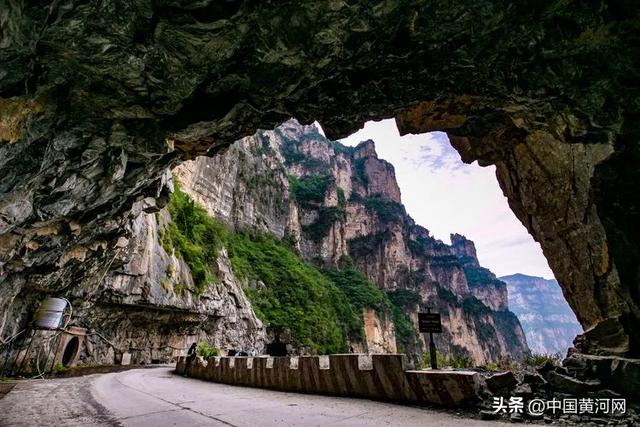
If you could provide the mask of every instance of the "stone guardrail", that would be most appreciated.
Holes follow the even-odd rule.
[[[345,354],[343,355],[286,357],[213,357],[206,361],[199,357],[194,361],[188,376],[204,380],[233,385],[266,388],[283,391],[344,396],[413,403],[426,403],[447,406],[457,406],[477,399],[480,387],[480,376],[473,371],[406,370],[406,356],[398,354],[379,354],[369,355]],[[176,366],[176,373],[183,374],[186,366],[186,357],[180,356]]]

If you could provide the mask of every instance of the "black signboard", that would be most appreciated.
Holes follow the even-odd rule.
[[[442,327],[440,315],[439,313],[418,313],[419,333],[442,333]]]

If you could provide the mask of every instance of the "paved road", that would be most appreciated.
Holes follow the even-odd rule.
[[[448,413],[366,400],[288,393],[224,385],[172,375],[170,368],[129,370],[124,372],[65,379],[28,381],[21,383],[0,401],[0,426],[52,425],[57,427],[70,425],[85,426],[107,425],[134,426],[332,426],[486,426],[494,424],[471,419],[464,419]]]

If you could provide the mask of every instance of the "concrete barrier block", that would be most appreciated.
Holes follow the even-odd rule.
[[[250,385],[248,380],[249,372],[247,368],[247,357],[235,357],[235,365],[234,369],[235,373],[235,384],[245,386]]]
[[[472,371],[455,371],[426,370],[422,371],[407,371],[406,376],[411,387],[415,393],[416,402],[421,403],[433,403],[445,406],[457,406],[466,402],[472,401],[478,398],[479,386],[479,377],[477,373]]]
[[[298,368],[300,372],[301,386],[303,390],[320,390],[320,365],[318,357],[310,356],[304,356],[299,358],[299,364]]]
[[[350,391],[348,374],[349,366],[349,361],[355,356],[355,360],[357,361],[357,355],[347,355],[338,354],[338,355],[329,355],[330,363],[330,370],[325,371],[330,387],[330,393],[338,395],[349,395]]]
[[[289,357],[274,357],[274,362],[273,369],[274,377],[273,375],[274,383],[273,388],[280,390],[290,390],[290,373],[291,371],[290,366],[291,362]]]
[[[404,374],[406,360],[404,355],[394,354],[374,354],[372,358],[373,371],[375,376],[374,380],[375,384],[376,394],[382,398],[390,400],[398,400],[405,397],[404,391],[408,388]]]
[[[253,382],[253,386],[266,388],[267,386],[266,379],[267,371],[267,365],[268,357],[264,356],[259,357],[255,357],[253,363],[252,374]]]

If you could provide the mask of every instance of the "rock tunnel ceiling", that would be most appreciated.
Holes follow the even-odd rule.
[[[82,295],[87,301],[100,285],[100,277],[112,259],[130,203],[145,197],[149,211],[166,202],[166,167],[201,154],[212,155],[259,128],[271,128],[292,116],[306,123],[319,120],[330,138],[344,137],[371,119],[395,117],[402,133],[445,130],[464,160],[496,165],[498,180],[516,215],[540,244],[570,303],[587,332],[582,348],[586,352],[640,356],[640,344],[632,332],[640,323],[640,207],[636,187],[640,180],[638,79],[640,50],[638,9],[629,1],[570,3],[551,1],[522,5],[502,1],[446,2],[437,1],[267,2],[171,2],[133,1],[33,2],[5,6],[0,16],[0,194],[0,275],[3,313],[17,294],[36,296],[52,292]]]

